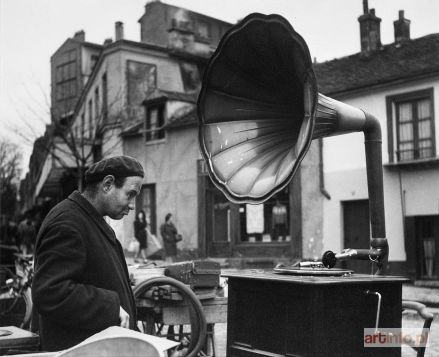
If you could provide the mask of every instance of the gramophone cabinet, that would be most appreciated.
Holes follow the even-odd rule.
[[[298,357],[341,356],[353,357],[362,356],[380,357],[401,356],[401,348],[388,348],[364,347],[364,328],[375,328],[378,300],[377,296],[365,294],[366,290],[379,292],[382,297],[379,327],[401,328],[401,305],[402,283],[408,279],[397,277],[358,275],[354,274],[346,277],[323,277],[280,275],[274,273],[250,271],[242,271],[238,273],[225,274],[228,278],[228,306],[227,357],[276,356]]]

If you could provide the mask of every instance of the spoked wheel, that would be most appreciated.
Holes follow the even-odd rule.
[[[140,318],[143,324],[145,333],[151,334],[159,336],[163,336],[180,341],[182,346],[187,349],[186,357],[196,357],[203,347],[205,342],[207,329],[205,318],[200,301],[191,289],[179,281],[172,278],[159,276],[151,278],[138,284],[133,290],[136,300],[146,301],[146,307],[140,307],[138,310]],[[174,298],[177,293],[182,298],[176,304],[183,304],[188,308],[190,323],[190,331],[186,329],[182,325],[178,325],[178,333],[174,332],[176,327],[170,323],[166,324],[162,321],[162,313],[164,306],[175,305],[175,300]],[[164,331],[167,327],[168,331]],[[137,305],[143,306],[138,303]]]
[[[5,280],[4,285],[0,286],[0,325],[12,325],[19,326],[20,328],[28,330],[30,326],[32,315],[32,307],[33,307],[31,295],[31,290],[29,286],[19,286],[18,277],[9,269],[1,267],[2,272],[5,276]]]

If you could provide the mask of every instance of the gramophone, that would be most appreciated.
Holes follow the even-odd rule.
[[[367,112],[319,94],[309,51],[305,42],[286,19],[278,15],[264,15],[255,13],[246,17],[234,26],[224,35],[206,68],[198,101],[199,133],[200,148],[207,165],[210,178],[229,200],[238,203],[262,203],[288,185],[314,139],[360,131],[364,132],[371,230],[370,248],[344,250],[340,253],[327,252],[323,255],[320,270],[313,267],[282,267],[277,270],[293,274],[277,274],[273,272],[245,271],[227,273],[229,290],[228,309],[227,355],[232,356],[400,356],[400,348],[366,348],[363,344],[364,328],[384,326],[397,328],[401,326],[401,295],[403,278],[383,275],[388,253],[388,246],[385,229],[382,168],[381,131],[379,121]],[[337,260],[360,259],[373,261],[378,266],[377,275],[335,274],[333,268]]]
[[[244,19],[224,36],[206,69],[198,101],[199,137],[202,154],[206,162],[211,181],[234,203],[261,203],[286,187],[291,180],[314,139],[360,131],[364,132],[369,198],[371,233],[370,249],[347,249],[338,254],[328,251],[322,257],[320,273],[334,267],[337,260],[357,259],[370,260],[378,265],[377,273],[383,273],[388,253],[385,227],[382,169],[381,130],[379,121],[367,112],[319,94],[308,47],[303,39],[283,17],[276,15],[252,14]],[[296,270],[301,275],[308,269]],[[317,271],[315,267],[307,271]],[[295,269],[288,269],[294,274]],[[283,267],[281,271],[289,272]]]

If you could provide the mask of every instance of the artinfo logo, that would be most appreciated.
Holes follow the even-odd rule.
[[[377,330],[374,328],[364,328],[364,347],[414,347],[412,346],[421,347],[428,347],[428,339],[429,329],[409,328],[381,328]]]

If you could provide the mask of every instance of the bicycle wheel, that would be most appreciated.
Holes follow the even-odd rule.
[[[134,295],[136,299],[141,298],[144,293],[154,287],[164,286],[169,285],[177,288],[184,298],[189,312],[190,320],[190,333],[191,337],[189,346],[187,348],[186,357],[196,357],[204,345],[207,331],[207,326],[202,306],[194,292],[188,287],[181,282],[172,278],[166,277],[154,277],[141,282],[133,289]],[[146,324],[146,331],[157,335],[163,327],[163,325],[159,324],[152,318],[148,318]],[[181,328],[179,335],[183,335],[183,331]],[[158,326],[159,331],[156,330]]]
[[[0,301],[0,326],[8,326],[8,325],[20,327],[24,321],[24,317],[26,314],[26,302],[22,296],[16,296],[8,293],[6,294],[2,294]]]

